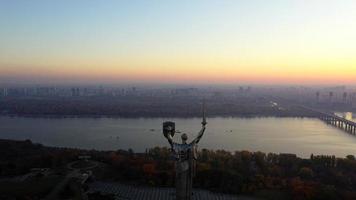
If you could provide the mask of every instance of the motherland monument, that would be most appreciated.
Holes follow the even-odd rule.
[[[175,166],[176,176],[175,184],[176,186],[176,200],[192,200],[192,184],[193,178],[195,174],[195,164],[197,157],[197,145],[203,135],[205,131],[207,122],[206,123],[205,110],[205,103],[203,103],[203,119],[201,123],[202,127],[197,136],[192,142],[188,143],[187,142],[188,137],[185,133],[181,135],[182,143],[177,143],[173,141],[173,137],[175,133],[175,123],[168,121],[163,123],[163,133],[166,138],[170,144],[173,155],[176,160]]]

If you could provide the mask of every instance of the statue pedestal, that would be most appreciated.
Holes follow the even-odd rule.
[[[191,200],[192,192],[192,180],[193,176],[192,171],[192,162],[191,160],[187,160],[182,162],[178,161],[176,163],[176,200]]]

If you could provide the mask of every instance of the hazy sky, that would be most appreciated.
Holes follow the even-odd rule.
[[[140,1],[128,0],[103,0],[60,0],[56,1],[42,0],[0,0],[0,81],[51,81],[132,82],[223,83],[341,83],[356,83],[356,0],[247,0],[243,1],[233,0],[228,1],[190,0],[163,1],[145,0]]]

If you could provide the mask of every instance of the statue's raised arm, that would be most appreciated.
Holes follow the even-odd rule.
[[[175,123],[173,122],[168,121],[163,123],[163,133],[165,137],[168,141],[172,148],[173,142],[173,137],[175,133]]]
[[[173,139],[171,135],[169,133],[166,137],[166,138],[171,146],[172,148],[173,143]]]
[[[202,125],[202,127],[197,136],[191,143],[192,144],[197,144],[199,142],[203,135],[205,131],[207,122],[206,123],[205,108],[205,102],[203,102],[203,119],[201,123]]]

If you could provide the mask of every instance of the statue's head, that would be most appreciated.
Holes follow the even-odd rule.
[[[181,135],[182,143],[184,143],[185,144],[188,138],[187,133],[186,135],[185,133]]]

